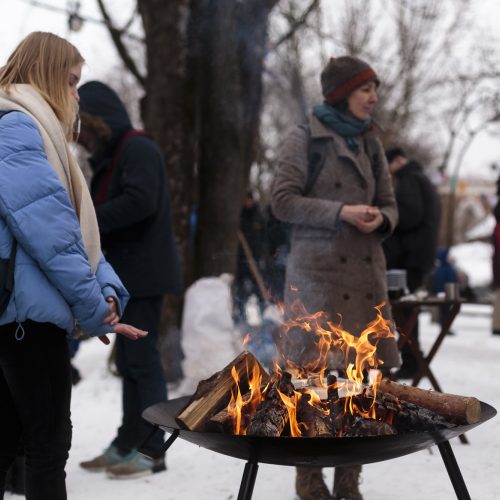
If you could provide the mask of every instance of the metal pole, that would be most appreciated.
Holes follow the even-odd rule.
[[[471,499],[454,455],[449,441],[437,444],[444,462],[451,481],[453,485],[458,500],[471,500]]]
[[[258,470],[258,463],[253,460],[249,460],[246,464],[244,470],[240,487],[238,495],[237,500],[251,500]]]

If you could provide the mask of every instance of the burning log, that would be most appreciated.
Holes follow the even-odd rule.
[[[443,393],[418,388],[386,380],[382,380],[377,388],[379,392],[391,394],[399,399],[430,410],[452,422],[458,424],[473,424],[478,422],[481,417],[481,406],[480,402],[477,398]]]
[[[302,396],[299,401],[297,407],[297,422],[306,423],[307,427],[304,435],[308,437],[332,437],[333,433],[332,432],[330,416],[317,407],[310,404],[311,396],[310,394],[302,392]]]
[[[214,415],[206,422],[205,429],[208,431],[230,434],[234,434],[234,416],[227,407],[226,407]],[[244,405],[241,409],[241,422],[240,426],[244,429],[248,428],[252,415],[252,407],[249,405]],[[243,395],[243,400],[248,400],[250,395],[249,392]]]
[[[337,377],[330,373],[327,377],[327,387],[328,385],[327,394],[330,411],[330,427],[334,433],[338,433],[341,429],[341,424],[343,408],[343,404],[340,403],[337,385]]]
[[[288,421],[289,417],[287,408],[279,393],[280,392],[291,399],[294,395],[294,387],[291,381],[291,375],[287,372],[282,372],[280,375],[272,379],[270,385],[265,393],[265,398],[259,406],[256,412],[252,418],[247,430],[247,435],[274,437],[280,436]]]
[[[435,431],[445,428],[451,428],[456,425],[449,421],[444,417],[429,409],[418,406],[415,404],[399,399],[391,394],[387,393],[382,394],[378,393],[376,403],[376,412],[377,418],[385,422],[390,422],[397,432]]]
[[[357,418],[352,425],[349,430],[345,435],[346,437],[351,436],[361,437],[364,436],[370,436],[393,435],[397,433],[396,429],[391,425],[386,422],[384,422],[377,420],[361,418]]]
[[[259,368],[262,379],[262,383],[265,384],[269,381],[269,376],[264,369],[253,355],[247,351],[244,351],[222,370],[216,373],[209,378],[200,382],[195,393],[186,406],[179,414],[175,420],[184,428],[194,431],[203,431],[206,423],[212,416],[222,410],[229,403],[231,396],[231,391],[235,389],[236,385],[232,372],[233,367],[240,381],[240,387],[244,387],[243,392],[248,391],[248,382],[252,371],[255,366]]]
[[[233,430],[233,420],[226,407],[224,409],[214,415],[206,422],[205,427],[206,430],[212,432],[217,432],[227,434],[232,434]]]

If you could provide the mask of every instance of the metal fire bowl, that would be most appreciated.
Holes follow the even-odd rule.
[[[306,438],[241,436],[209,432],[195,432],[182,429],[175,420],[175,416],[187,405],[190,397],[183,397],[154,405],[144,410],[143,417],[150,423],[170,433],[177,431],[182,439],[216,452],[243,460],[280,465],[295,466],[300,465],[330,467],[341,465],[365,464],[392,459],[425,449],[456,437],[487,421],[496,415],[496,409],[481,401],[481,420],[475,424],[458,426],[453,428],[430,432],[411,432],[397,435],[339,438]]]

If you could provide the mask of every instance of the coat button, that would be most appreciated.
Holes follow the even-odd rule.
[[[368,256],[364,258],[365,262],[367,263],[371,263],[372,261],[372,260],[371,256]]]
[[[347,258],[345,256],[341,256],[340,258],[340,262],[342,263],[346,263],[347,262]]]
[[[349,300],[350,297],[349,294],[345,293],[344,295],[343,293],[343,299],[345,300]]]
[[[368,300],[373,300],[374,297],[372,293],[368,293],[367,292],[366,297]]]
[[[336,181],[338,182],[334,182],[336,183],[334,184],[336,188],[340,188],[342,187],[342,183],[340,181]]]

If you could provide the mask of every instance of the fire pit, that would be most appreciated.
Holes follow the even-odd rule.
[[[172,434],[164,446],[164,453],[178,437],[197,445],[222,454],[247,461],[244,471],[237,500],[251,500],[259,462],[287,466],[315,466],[332,467],[342,465],[364,464],[387,460],[399,457],[437,445],[441,454],[458,499],[463,500],[471,499],[450,445],[449,440],[462,434],[485,422],[496,415],[496,409],[481,401],[481,418],[476,424],[462,425],[433,432],[414,432],[396,435],[341,438],[316,438],[268,437],[232,435],[207,432],[197,432],[181,429],[175,418],[191,398],[183,397],[155,405],[145,410],[143,417],[157,428],[160,428]]]
[[[376,307],[377,317],[357,336],[346,331],[320,311],[311,316],[298,301],[293,317],[283,324],[275,340],[282,362],[276,361],[271,372],[267,373],[252,353],[244,351],[223,369],[199,383],[195,395],[157,404],[145,410],[143,417],[154,426],[172,434],[163,447],[163,454],[178,437],[216,452],[247,461],[237,500],[251,500],[259,462],[279,465],[329,467],[356,465],[392,459],[437,445],[458,498],[462,500],[471,499],[449,443],[450,439],[461,435],[494,416],[497,410],[475,398],[424,390],[385,380],[377,366],[385,364],[377,356],[377,344],[393,337],[393,324],[382,316],[382,305]],[[345,371],[328,369],[328,356],[331,351],[343,354],[347,366]]]

